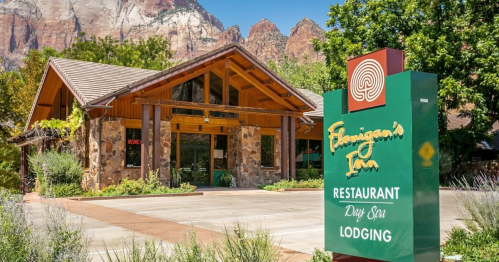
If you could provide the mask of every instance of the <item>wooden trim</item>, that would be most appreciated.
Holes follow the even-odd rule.
[[[149,166],[149,117],[150,105],[145,104],[143,105],[142,106],[142,114],[141,139],[142,143],[141,144],[141,178],[144,179],[149,169],[148,164]]]
[[[36,104],[36,106],[46,108],[52,108],[52,105],[46,104]]]
[[[295,107],[286,101],[273,91],[268,88],[260,81],[251,75],[243,69],[234,63],[230,63],[230,68],[240,75],[242,77],[251,84],[252,84],[262,91],[262,92],[290,110],[294,111],[298,111]]]
[[[223,88],[222,94],[223,92],[222,99],[222,104],[225,105],[229,105],[229,83],[230,75],[229,77],[230,69],[230,63],[228,58],[223,69],[223,85],[222,90]]]
[[[221,105],[201,103],[168,100],[156,99],[145,98],[135,97],[132,102],[133,104],[154,105],[167,106],[177,108],[187,109],[206,110],[225,112],[240,113],[244,114],[267,115],[274,115],[287,116],[300,117],[304,114],[301,112],[296,112],[280,110],[266,109],[261,108],[245,107],[225,105]]]
[[[242,91],[246,90],[251,89],[256,87],[253,85],[249,85],[247,86],[241,87],[241,91]]]
[[[226,62],[225,60],[221,60],[214,63],[214,64],[210,65],[181,77],[172,80],[167,79],[167,81],[169,80],[169,82],[145,93],[140,96],[144,97],[148,97],[162,92],[168,89],[183,83],[199,76],[211,71],[214,68],[222,66]]]
[[[268,97],[268,98],[259,99],[259,103],[270,101],[274,100],[273,99]]]
[[[210,75],[209,73],[205,73],[204,76],[204,103],[209,103],[210,95]],[[209,117],[209,112],[210,111],[206,110],[204,112],[204,117]]]

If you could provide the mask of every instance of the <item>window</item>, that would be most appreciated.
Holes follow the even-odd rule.
[[[264,168],[273,168],[274,166],[274,136],[268,135],[262,135],[261,138],[261,167]]]
[[[141,129],[126,128],[126,153],[125,166],[128,167],[140,167],[141,165]]]
[[[198,77],[183,83],[177,86],[172,89],[172,100],[179,101],[193,102],[202,103],[204,102],[204,94],[203,79],[202,75]],[[176,114],[199,115],[203,115],[203,111],[201,110],[183,109],[173,108],[172,112]]]
[[[170,167],[173,168],[177,168],[177,133],[175,132],[171,132],[171,136],[170,151]]]
[[[295,142],[296,154],[295,165],[296,169],[305,169],[309,168],[322,169],[322,140],[318,140],[296,139]]]
[[[227,135],[214,135],[214,169],[227,169],[227,156],[228,140]]]
[[[209,99],[210,104],[222,104],[223,87],[223,83],[222,79],[215,74],[210,72],[210,101]],[[235,106],[239,106],[239,91],[235,88],[229,84],[229,105]],[[210,114],[211,117],[219,117],[234,118],[238,118],[238,113],[233,113],[223,112],[211,111]]]

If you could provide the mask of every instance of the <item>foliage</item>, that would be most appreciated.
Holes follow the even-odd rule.
[[[114,39],[109,36],[103,38],[92,36],[87,38],[82,32],[75,40],[71,47],[64,50],[61,53],[63,57],[76,60],[106,64],[123,66],[146,69],[159,70],[163,70],[172,66],[171,60],[174,54],[169,49],[170,44],[166,37],[156,35],[146,39],[140,38],[136,41],[126,39],[121,42],[117,39]]]
[[[401,1],[387,0],[348,0],[341,4],[332,5],[328,14],[330,18],[326,25],[332,29],[325,33],[325,41],[314,40],[314,47],[325,54],[331,83],[331,89],[347,88],[347,75],[346,58],[361,55],[385,47],[389,47],[404,50],[406,57],[406,69],[433,73],[438,75],[438,99],[440,148],[447,148],[453,138],[447,128],[447,114],[449,110],[459,110],[462,115],[471,117],[472,123],[470,127],[453,131],[460,138],[458,158],[462,160],[468,151],[475,149],[476,143],[489,139],[488,132],[491,128],[491,122],[499,119],[499,45],[499,1],[472,0],[462,1],[458,0],[438,1],[406,0]]]
[[[324,62],[312,62],[308,56],[304,56],[303,60],[299,63],[297,58],[293,58],[285,56],[276,62],[269,60],[268,64],[269,68],[275,72],[294,87],[303,89],[307,89],[318,94],[331,90],[331,81],[328,75],[328,69]]]
[[[301,169],[296,172],[296,179],[299,181],[313,179],[319,179],[321,175],[320,174],[318,169],[311,167],[310,167],[306,169]]]
[[[66,140],[70,140],[74,138],[75,131],[83,125],[85,121],[85,114],[83,110],[79,106],[78,102],[75,99],[72,104],[72,108],[71,112],[68,116],[67,120],[55,119],[47,120],[43,120],[39,122],[35,122],[34,126],[38,126],[42,128],[53,129],[58,130],[58,131],[62,138]]]
[[[13,170],[11,166],[5,162],[0,162],[0,189],[5,189],[10,190],[15,189],[19,189],[20,185],[20,177],[18,173],[14,170]]]
[[[84,193],[80,184],[72,183],[68,183],[70,184],[55,184],[50,186],[50,190],[49,190],[51,195],[58,198],[64,197],[68,197],[79,196],[83,195]]]
[[[170,188],[166,186],[162,185],[158,178],[157,173],[159,171],[153,172],[155,171],[150,170],[147,177],[145,181],[141,178],[134,180],[130,180],[127,178],[123,179],[119,185],[111,185],[97,192],[87,192],[84,196],[118,196],[137,195],[160,194],[190,193],[195,191],[196,187],[197,186],[191,185],[188,183],[181,183],[179,188]]]
[[[43,213],[41,219],[35,219],[28,210],[23,201],[22,196],[18,195],[12,195],[4,191],[0,191],[0,243],[0,261],[23,261],[56,262],[71,261],[76,262],[88,260],[88,248],[90,243],[90,239],[85,232],[83,225],[82,217],[75,218],[68,215],[67,210],[57,203],[52,199],[48,199],[42,200]]]
[[[439,172],[440,184],[447,184],[451,180],[450,176],[453,166],[453,160],[452,156],[448,151],[444,149],[440,149],[438,157],[439,157]]]
[[[182,181],[182,171],[181,169],[177,169],[172,167],[170,170],[171,178],[171,187],[179,187]]]
[[[279,261],[280,253],[280,248],[279,250],[280,243],[276,242],[271,232],[263,228],[259,227],[254,231],[250,233],[247,229],[247,227],[236,221],[233,231],[226,227],[224,229],[224,235],[222,240],[220,243],[216,243],[215,246],[218,255],[221,261],[249,261],[270,262]]]
[[[223,187],[228,187],[231,185],[233,177],[229,170],[223,170],[218,179],[218,186]]]
[[[251,233],[246,228],[236,221],[234,228],[225,227],[222,236],[212,244],[204,245],[197,240],[195,232],[192,231],[180,241],[174,242],[171,249],[164,247],[161,242],[157,246],[153,240],[146,240],[143,246],[132,237],[131,243],[123,242],[120,248],[113,247],[111,252],[106,246],[105,250],[106,254],[102,259],[109,262],[133,262],[137,261],[152,262],[215,262],[222,261],[226,262],[247,261],[269,262],[280,261],[286,261],[286,259],[281,260],[280,243],[275,241],[270,231],[260,227],[255,232]]]
[[[7,143],[7,139],[10,134],[11,129],[5,126],[0,126],[0,188],[11,190],[17,188],[18,190],[20,183],[20,179],[19,175],[17,171],[19,169],[20,161],[20,153],[19,148],[12,144]]]
[[[28,158],[31,170],[36,174],[39,181],[48,185],[77,183],[78,185],[81,181],[83,173],[83,168],[79,160],[74,157],[71,153],[63,152],[59,153],[56,151],[51,150],[44,153],[31,155]]]
[[[324,188],[324,179],[311,179],[302,181],[290,180],[282,180],[276,183],[268,185],[259,185],[258,188],[270,191],[282,191],[283,189],[294,188]]]
[[[321,249],[315,248],[311,259],[307,260],[307,262],[331,262],[332,260],[332,253]]]
[[[499,261],[499,240],[495,237],[485,232],[469,232],[462,228],[454,227],[451,231],[445,244],[443,245],[442,250],[446,256],[453,255],[463,255],[463,262],[473,262],[477,261],[486,262],[492,262]]]
[[[464,222],[468,230],[474,233],[483,233],[494,237],[499,241],[499,178],[495,178],[488,177],[483,174],[474,178],[473,185],[470,185],[467,180],[463,178],[454,183],[452,187],[458,198],[464,208],[461,218]]]

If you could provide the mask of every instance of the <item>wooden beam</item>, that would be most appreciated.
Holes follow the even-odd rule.
[[[306,110],[311,109],[307,106],[304,106],[296,108],[301,111],[302,110]]]
[[[259,99],[259,103],[270,101],[274,100],[271,98],[262,98],[264,99]]]
[[[171,80],[172,79],[167,79],[167,83],[154,89],[144,93],[142,96],[147,97],[160,93],[168,89],[178,85],[192,79],[208,72],[217,67],[219,67],[226,63],[225,59],[220,61],[218,61],[213,64],[198,70],[194,71],[193,73],[182,76],[182,77]]]
[[[161,146],[160,143],[160,132],[161,128],[160,124],[161,122],[161,107],[156,105],[153,108],[153,151],[152,160],[153,171],[157,171],[160,167]]]
[[[289,152],[290,156],[289,157],[289,172],[291,176],[292,179],[296,179],[296,164],[295,166],[296,160],[296,132],[295,128],[296,122],[295,124],[296,119],[292,117],[290,117],[289,122],[290,122],[289,133],[289,143],[290,147]]]
[[[275,82],[273,80],[270,80],[262,82],[263,85],[271,84]]]
[[[294,106],[290,104],[274,92],[266,87],[257,79],[245,71],[234,63],[230,63],[230,68],[240,75],[242,77],[251,84],[252,84],[262,91],[263,93],[272,98],[280,104],[293,111],[298,111]]]
[[[150,105],[158,105],[176,108],[186,109],[205,110],[225,112],[240,113],[245,114],[268,115],[276,115],[287,116],[300,117],[304,114],[301,112],[278,110],[259,108],[223,105],[200,103],[179,101],[169,100],[155,99],[135,97],[131,102],[135,104]]]
[[[281,94],[280,97],[283,98],[288,98],[292,96],[292,94],[290,93],[286,93],[288,94]]]
[[[38,104],[35,106],[47,108],[52,108],[52,105],[46,104]]]
[[[204,76],[204,103],[205,103],[209,104],[210,94],[210,75],[209,73],[205,73]],[[209,111],[207,110],[204,111],[204,116],[207,117],[209,117]]]
[[[249,72],[247,71],[251,71],[255,69],[255,66],[251,66],[243,69],[245,70],[243,71]]]
[[[256,87],[252,85],[247,86],[241,87],[241,91],[251,89]]]
[[[289,179],[288,167],[289,163],[289,152],[288,125],[288,117],[286,116],[282,116],[281,119],[281,171],[282,179]]]
[[[142,107],[142,115],[141,138],[141,178],[144,179],[149,170],[149,116],[150,106],[147,104],[143,104]]]
[[[228,59],[227,58],[223,72],[223,84],[222,91],[223,89],[222,96],[222,104],[225,105],[229,105],[229,79],[230,79],[229,75],[230,67],[230,63]]]

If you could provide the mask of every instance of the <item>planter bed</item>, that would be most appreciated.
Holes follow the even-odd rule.
[[[117,196],[108,196],[86,197],[72,197],[66,198],[70,200],[81,201],[85,201],[104,200],[117,199],[138,198],[146,198],[161,197],[165,197],[186,196],[196,196],[203,195],[203,192],[194,192],[190,193],[181,193],[161,194],[139,195]]]

